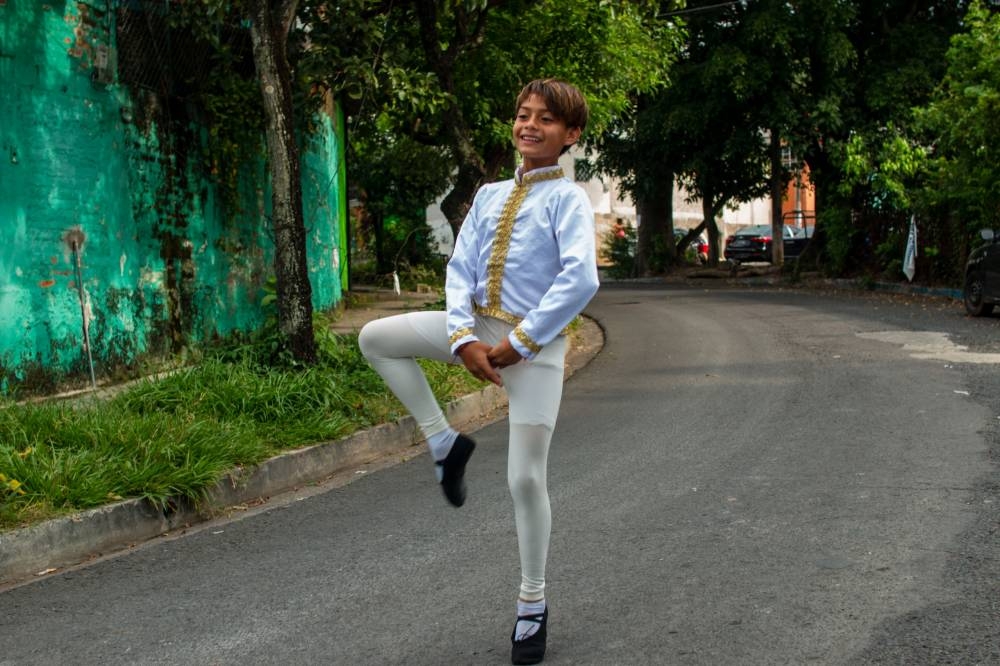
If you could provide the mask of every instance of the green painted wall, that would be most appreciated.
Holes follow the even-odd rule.
[[[266,218],[270,200],[264,166],[241,172],[239,214],[224,211],[217,190],[188,146],[198,130],[181,137],[152,122],[140,123],[131,91],[115,82],[115,16],[108,1],[44,2],[37,0],[0,0],[0,389],[40,376],[88,375],[83,329],[85,320],[98,377],[143,358],[238,330],[252,330],[264,321],[259,301],[272,270],[273,248]],[[303,156],[303,191],[314,307],[331,308],[341,299],[345,252],[342,120],[336,111],[317,116],[318,131],[307,139]]]

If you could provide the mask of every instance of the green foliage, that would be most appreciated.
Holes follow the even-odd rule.
[[[633,196],[641,210],[668,210],[674,181],[681,183],[693,198],[705,200],[707,209],[720,212],[725,206],[762,196],[768,187],[767,130],[788,124],[782,117],[793,112],[776,102],[789,96],[785,90],[795,76],[787,71],[789,64],[803,65],[788,52],[796,23],[784,3],[737,3],[712,11],[685,16],[684,34],[688,40],[668,72],[669,84],[635,96],[631,107],[609,124],[597,141],[596,171],[620,178],[623,189]],[[643,235],[643,242],[653,246],[640,248],[650,271],[662,270],[670,260],[668,252],[655,246],[656,235]]]
[[[491,14],[484,47],[473,53],[463,65],[464,75],[471,81],[482,80],[484,72],[494,71],[497,75],[489,75],[492,116],[507,119],[513,115],[513,96],[527,80],[543,76],[557,76],[577,84],[587,97],[592,112],[588,131],[596,135],[615,116],[631,106],[634,92],[654,89],[666,83],[670,65],[680,47],[681,33],[674,24],[659,18],[662,3],[626,1],[589,2],[578,0],[545,0],[518,8],[517,3]],[[509,127],[506,122],[494,138],[499,142],[509,142]]]
[[[618,279],[632,278],[636,275],[635,252],[637,239],[635,228],[628,224],[619,224],[606,233],[601,246],[601,255],[611,263],[607,270],[610,277]]]
[[[887,266],[891,266],[894,261],[898,261],[901,267],[902,257],[905,250],[905,244],[908,236],[901,229],[894,232],[887,238],[877,245],[874,251],[880,265]]]
[[[966,29],[953,37],[947,56],[948,71],[930,104],[917,110],[917,118],[933,147],[931,177],[924,192],[928,206],[943,206],[953,209],[963,222],[965,235],[972,238],[981,227],[1000,228],[1000,128],[1000,29],[1000,16],[978,1],[972,3],[965,20]]]
[[[852,221],[850,208],[842,207],[830,207],[820,212],[816,226],[821,226],[827,238],[824,249],[825,268],[828,273],[834,275],[840,275],[845,274],[850,266],[850,255],[856,232]]]
[[[828,125],[824,134],[813,139],[806,155],[825,207],[838,209],[837,222],[825,231],[830,272],[861,271],[900,277],[894,266],[903,253],[899,243],[912,213],[916,213],[922,228],[921,243],[947,236],[925,188],[933,168],[932,156],[936,141],[920,130],[912,109],[929,101],[945,72],[948,40],[961,29],[966,4],[934,0],[923,5],[919,11],[903,0],[887,0],[879,3],[850,3],[855,19],[841,24],[840,31],[849,38],[854,57],[840,71],[840,79],[850,81],[833,89],[837,99],[837,122]],[[924,257],[917,271],[924,276],[935,273]]]
[[[905,212],[911,209],[912,203],[911,193],[918,178],[926,168],[926,152],[923,147],[908,141],[891,122],[884,130],[869,136],[853,134],[844,147],[843,166],[843,178],[840,184],[840,194],[850,197],[856,188],[860,188],[865,205],[875,210],[886,212]]]
[[[352,123],[347,155],[354,195],[362,204],[358,223],[354,228],[355,237],[353,247],[362,255],[366,250],[376,261],[375,272],[385,275],[397,268],[401,261],[413,265],[426,264],[434,261],[430,230],[426,223],[426,208],[450,186],[452,166],[446,151],[439,147],[424,145],[404,135],[396,134],[387,128],[385,118],[381,116],[374,127],[369,127],[363,118]]]
[[[259,84],[255,81],[233,75],[229,69],[217,79],[217,88],[205,92],[201,99],[208,121],[207,136],[204,146],[203,159],[218,188],[220,201],[231,215],[241,213],[239,206],[239,186],[241,174],[258,165],[264,152],[264,123],[260,100]]]
[[[844,108],[855,105],[849,134],[826,141],[828,152],[837,180],[826,205],[851,210],[851,223],[835,224],[826,231],[834,270],[855,270],[866,257],[860,237],[871,243],[869,270],[891,279],[899,279],[908,219],[915,213],[921,228],[918,272],[923,280],[959,284],[969,246],[979,228],[1000,224],[1000,180],[996,169],[1000,131],[995,119],[1000,111],[1000,59],[1000,21],[995,11],[986,10],[981,2],[972,2],[963,20],[959,21],[965,3],[935,5],[933,21],[923,14],[899,14],[897,4],[889,2],[889,12],[880,12],[884,30],[860,31],[854,37],[867,69],[859,73],[861,98],[845,98]],[[920,42],[921,50],[904,46]],[[860,8],[862,17],[871,8]]]
[[[673,53],[678,47],[675,27],[657,18],[662,2],[563,0],[500,3],[474,2],[381,3],[374,0],[353,0],[339,4],[335,15],[318,3],[307,10],[310,46],[301,63],[309,80],[346,95],[352,136],[357,148],[348,164],[351,180],[365,195],[365,205],[383,203],[382,191],[373,181],[397,165],[412,178],[412,164],[444,166],[445,176],[433,178],[438,185],[452,179],[455,186],[442,208],[452,225],[458,226],[478,186],[508,171],[515,162],[509,134],[514,98],[524,83],[542,76],[558,76],[574,82],[586,93],[592,110],[589,131],[596,132],[631,103],[631,92],[662,85]],[[439,154],[386,160],[382,151],[388,137],[400,143],[405,136],[420,146],[436,148]],[[376,225],[388,214],[384,211],[371,214]],[[392,214],[404,215],[402,206],[392,206]],[[385,270],[385,257],[379,256],[380,269]]]
[[[657,234],[652,241],[652,246],[646,257],[647,270],[652,275],[663,275],[676,265],[697,265],[701,264],[695,245],[689,244],[683,248],[675,246],[673,255],[668,246],[667,237],[663,234]],[[683,237],[675,236],[675,241],[681,241]]]
[[[149,414],[140,418],[119,412],[112,404],[101,403],[80,410],[68,404],[29,405],[0,409],[0,464],[23,481],[24,494],[5,504],[0,515],[0,527],[16,523],[23,511],[40,506],[49,511],[92,507],[128,496],[145,497],[161,502],[174,495],[196,497],[236,460],[252,463],[260,460],[264,450],[259,440],[241,424],[178,419],[165,414]],[[24,456],[8,442],[27,442],[30,455]]]
[[[406,264],[400,266],[398,272],[400,285],[403,290],[414,291],[427,287],[443,290],[446,266],[446,260],[442,257],[438,257],[426,263],[414,265]]]
[[[0,482],[0,527],[11,527],[30,519],[96,506],[123,498],[144,497],[163,505],[178,497],[197,499],[228,471],[239,465],[253,465],[281,450],[342,437],[358,429],[398,418],[405,412],[358,350],[356,335],[334,335],[326,325],[317,324],[318,364],[304,369],[282,357],[274,364],[272,339],[266,335],[252,342],[232,343],[211,352],[197,365],[162,378],[142,381],[107,402],[94,400],[80,403],[5,405],[0,411],[0,467],[6,476]],[[422,361],[436,397],[448,401],[483,386],[458,366]]]
[[[653,240],[651,251],[648,254],[646,260],[648,272],[655,275],[663,274],[675,263],[672,259],[670,255],[666,240],[663,235],[657,235]]]
[[[25,496],[27,493],[22,484],[18,479],[8,477],[6,474],[0,473],[0,517],[7,511],[7,506],[15,499]],[[32,449],[29,448],[19,452],[14,452],[15,455],[22,460],[32,453]]]
[[[169,67],[173,72],[189,72],[182,84],[184,95],[183,105],[177,105],[172,114],[183,113],[183,117],[171,117],[172,121],[191,127],[204,127],[206,132],[197,138],[204,168],[217,185],[219,201],[230,215],[241,214],[239,190],[241,175],[260,164],[263,153],[264,117],[259,83],[255,71],[248,29],[239,13],[223,0],[204,0],[200,2],[172,3],[166,10],[166,23],[170,35],[182,35],[191,49],[207,55],[196,68]]]
[[[252,425],[256,435],[277,448],[293,447],[314,441],[337,438],[347,430],[349,422],[344,413],[343,403],[352,399],[320,369],[263,371],[252,354],[226,362],[217,358],[208,358],[196,368],[181,371],[162,380],[144,382],[111,403],[124,412],[141,416],[172,415],[179,420],[183,419]]]

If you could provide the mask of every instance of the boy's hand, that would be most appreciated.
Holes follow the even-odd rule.
[[[488,351],[488,359],[493,367],[500,369],[513,365],[523,360],[523,358],[512,346],[508,338],[504,338],[501,342]]]
[[[502,379],[495,369],[488,356],[491,349],[489,345],[480,341],[473,341],[462,346],[456,352],[469,372],[478,379],[488,381],[498,386],[502,386]]]

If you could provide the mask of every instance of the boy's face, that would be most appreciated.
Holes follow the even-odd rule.
[[[523,158],[523,163],[525,171],[541,167],[556,165],[564,146],[572,145],[579,139],[581,132],[580,128],[568,128],[563,120],[557,118],[549,111],[543,98],[537,95],[530,95],[521,105],[517,111],[513,127],[513,138],[515,146]]]

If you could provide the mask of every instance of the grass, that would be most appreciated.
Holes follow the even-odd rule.
[[[200,362],[162,379],[141,381],[108,400],[83,399],[72,402],[3,405],[0,409],[0,529],[8,529],[126,498],[145,498],[162,505],[178,495],[197,500],[233,467],[259,463],[280,451],[344,437],[355,431],[399,418],[405,412],[358,351],[356,335],[338,336],[321,324],[316,327],[320,361],[316,366],[298,367],[279,352],[272,333],[243,344],[233,344],[205,353]],[[483,387],[460,367],[421,360],[435,395],[445,402]]]

